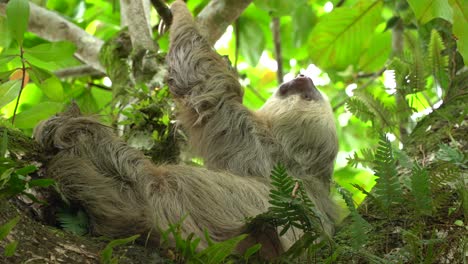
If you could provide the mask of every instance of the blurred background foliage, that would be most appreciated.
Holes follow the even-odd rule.
[[[259,109],[278,85],[277,68],[280,63],[286,81],[301,73],[310,76],[321,91],[328,97],[334,110],[339,137],[340,147],[334,177],[339,184],[353,193],[355,202],[361,202],[365,195],[350,184],[356,184],[369,191],[376,181],[372,171],[359,163],[359,159],[365,160],[366,149],[375,148],[383,131],[396,147],[404,146],[406,136],[420,119],[441,105],[454,74],[464,67],[463,60],[468,60],[468,2],[463,0],[331,0],[255,0],[217,42],[215,46],[219,53],[225,55],[238,70],[245,91],[244,104],[252,109]],[[75,46],[68,42],[51,43],[27,31],[20,45],[13,36],[5,16],[0,16],[0,109],[2,125],[19,128],[29,135],[38,122],[64,109],[74,99],[85,113],[102,115],[107,123],[116,126],[145,127],[149,141],[137,140],[141,135],[127,135],[127,139],[137,141],[136,146],[176,133],[167,127],[171,118],[171,101],[164,101],[161,113],[154,114],[154,101],[169,100],[165,88],[140,85],[127,93],[138,100],[118,106],[113,97],[111,80],[103,74],[68,77],[59,76],[61,70],[81,65],[80,61],[74,57]],[[56,12],[89,33],[105,41],[109,41],[122,31],[118,1],[104,0],[33,0],[36,4]],[[157,33],[158,16],[153,9],[151,19],[161,56],[168,50],[168,37]],[[188,5],[195,15],[210,1],[204,0],[189,0]],[[279,22],[279,38],[274,38],[272,26],[274,18]],[[146,126],[150,122],[160,122],[163,129]],[[282,55],[279,59],[275,54],[275,43],[280,46]],[[28,70],[26,76],[21,73],[24,61]],[[24,53],[23,62],[19,56],[20,46]],[[25,87],[21,88],[21,78],[26,78]]]

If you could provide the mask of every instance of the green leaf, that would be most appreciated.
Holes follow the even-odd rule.
[[[108,243],[105,248],[101,253],[101,263],[105,264],[112,263],[113,263],[112,255],[114,247],[127,244],[132,242],[136,240],[140,235],[136,235],[126,238],[113,240]]]
[[[207,264],[211,264],[222,263],[224,259],[233,253],[240,241],[244,240],[248,236],[245,234],[238,236],[222,242],[214,244],[203,250],[197,254],[197,257],[201,258],[203,263]]]
[[[466,66],[468,63],[468,12],[467,14],[468,6],[468,1],[464,0],[449,0],[450,5],[453,9],[453,17],[452,30],[457,39],[457,47],[464,60]]]
[[[56,102],[42,102],[36,105],[35,105],[28,109],[17,114],[15,121],[15,126],[19,128],[34,128],[39,121],[46,119],[51,116],[59,112],[63,109],[63,104]]]
[[[435,80],[439,85],[443,89],[447,89],[449,84],[448,71],[448,56],[442,54],[443,50],[445,50],[445,46],[439,34],[436,30],[432,30],[428,50],[428,58],[430,62],[429,65]]]
[[[7,151],[8,145],[8,136],[6,128],[3,132],[2,137],[2,139],[0,147],[0,158],[6,157],[5,156]]]
[[[27,166],[26,166],[22,168],[15,171],[15,173],[19,175],[26,176],[31,173],[37,170],[37,167],[33,165],[29,165]]]
[[[310,44],[310,55],[315,63],[322,69],[326,69],[333,68],[342,70],[348,67],[348,65],[353,65],[357,64],[360,58],[360,54],[368,47],[369,41],[374,32],[376,27],[382,20],[381,14],[382,6],[382,1],[366,1],[362,0],[352,7],[342,7],[335,9],[330,13],[320,17],[318,22],[312,32],[310,39],[313,40]]]
[[[421,25],[426,23],[435,18],[441,18],[446,20],[452,23],[453,21],[453,12],[447,0],[408,0],[408,3],[415,14],[418,21]]]
[[[86,214],[81,210],[79,210],[76,214],[70,211],[64,210],[59,210],[61,211],[57,214],[57,218],[61,225],[63,229],[67,231],[80,236],[86,234],[88,231],[88,218]]]
[[[296,0],[297,1],[285,0],[255,0],[254,2],[256,6],[271,13],[273,16],[277,16],[290,15],[296,7],[300,4],[304,4],[304,1],[300,1]]]
[[[73,56],[76,49],[73,43],[64,41],[62,42],[56,42],[41,44],[25,50],[26,53],[36,58],[46,62],[55,62],[68,59]]]
[[[379,142],[379,145],[375,153],[375,175],[379,177],[376,180],[376,184],[374,187],[375,192],[375,196],[379,201],[388,215],[390,212],[390,208],[401,201],[402,195],[402,191],[398,177],[396,167],[396,160],[394,159],[392,147],[390,142],[386,136],[382,135]]]
[[[6,105],[15,99],[18,95],[21,88],[21,81],[19,80],[12,80],[1,84],[0,87],[0,108],[4,107]]]
[[[346,109],[356,116],[357,117],[364,122],[371,121],[375,120],[375,115],[369,108],[365,103],[356,97],[352,97],[354,98],[349,98],[346,103]]]
[[[20,216],[17,216],[11,220],[5,224],[4,223],[1,227],[0,225],[0,240],[2,240],[6,238],[6,237],[17,224],[19,222],[20,218]]]
[[[38,85],[38,87],[41,83],[50,78],[54,75],[53,74],[46,70],[35,66],[33,65],[32,67],[27,69],[27,71],[32,81]]]
[[[262,245],[261,244],[257,244],[247,249],[244,254],[244,259],[246,260],[250,258],[250,257],[261,249]]]
[[[309,4],[305,3],[302,7],[296,9],[292,15],[292,25],[293,30],[292,34],[294,45],[297,49],[298,48],[302,47],[307,41],[310,35],[311,31],[317,22],[317,18],[312,8]],[[288,0],[292,3],[293,1]]]
[[[4,251],[4,255],[5,257],[9,257],[13,256],[16,250],[18,243],[18,241],[14,241],[6,245]]]
[[[36,179],[29,181],[29,183],[28,184],[30,188],[33,187],[46,187],[51,186],[55,184],[55,181],[52,179]]]
[[[378,33],[374,34],[371,39],[367,48],[363,52],[360,57],[359,62],[359,69],[363,71],[370,72],[374,72],[380,70],[390,56],[391,50],[391,40],[392,36],[390,31],[384,31],[386,32]]]
[[[29,4],[27,0],[10,0],[7,5],[6,10],[7,20],[8,26],[14,37],[16,39],[20,46],[22,46],[24,33],[27,31],[29,19]]]
[[[6,17],[2,16],[0,16],[0,36],[2,36],[0,39],[0,47],[7,48],[9,47],[12,39],[11,38],[10,29],[9,31],[8,23]]]
[[[430,186],[430,181],[429,176],[426,170],[416,165],[411,176],[411,193],[414,197],[414,208],[421,214],[430,216],[432,213],[432,207],[433,209],[432,200]]]
[[[51,76],[51,77],[42,82],[40,85],[38,85],[47,97],[56,102],[62,102],[64,98],[64,91],[62,85],[60,81],[57,77],[53,76]]]
[[[247,17],[241,17],[239,20],[239,38],[240,46],[239,48],[241,53],[246,59],[249,64],[253,66],[257,65],[260,58],[265,47],[265,39],[262,28],[256,21],[251,19]]]

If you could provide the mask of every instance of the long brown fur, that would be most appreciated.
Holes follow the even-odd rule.
[[[280,162],[285,165],[291,175],[300,178],[318,210],[323,214],[322,221],[326,232],[332,233],[335,215],[334,206],[328,196],[333,165],[337,150],[336,132],[330,105],[322,99],[304,100],[297,94],[282,96],[276,92],[258,112],[253,112],[241,105],[243,92],[236,75],[200,34],[184,2],[179,0],[172,5],[173,21],[171,28],[171,47],[167,59],[169,67],[169,86],[179,105],[179,120],[188,133],[193,150],[203,158],[207,168],[192,167],[184,165],[155,165],[140,152],[128,146],[113,134],[111,130],[89,117],[83,117],[74,110],[42,122],[35,130],[35,137],[47,150],[56,154],[47,165],[48,175],[57,180],[63,193],[70,199],[81,203],[89,214],[93,233],[114,237],[142,234],[157,242],[160,230],[186,217],[182,225],[184,234],[194,233],[202,238],[205,227],[213,241],[222,241],[244,232],[245,218],[255,216],[266,211],[268,207],[269,176],[274,165]],[[263,243],[265,247],[264,251],[273,250],[277,253],[291,245],[295,238],[290,232],[284,235],[279,246],[269,231],[252,233],[248,240]],[[203,240],[201,247],[208,245]]]

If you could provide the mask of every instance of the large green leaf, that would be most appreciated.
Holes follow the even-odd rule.
[[[271,13],[273,16],[277,16],[290,15],[296,7],[300,4],[304,4],[303,1],[297,1],[299,0],[294,1],[288,0],[255,0],[254,2],[256,6]]]
[[[73,55],[75,51],[75,47],[72,43],[68,42],[55,42],[49,43],[41,44],[25,50],[26,53],[31,55],[36,58],[46,62],[51,62],[49,61],[56,62],[62,60],[66,60]]]
[[[368,48],[364,50],[359,60],[359,69],[367,72],[371,72],[376,71],[381,69],[389,57],[391,52],[391,45],[392,41],[391,40],[392,36],[390,31],[384,31],[386,32],[375,34],[371,39]]]
[[[468,0],[450,0],[450,4],[453,9],[453,34],[458,38],[457,45],[458,49],[462,56],[464,60],[465,65],[468,64]]]
[[[10,0],[7,5],[6,9],[7,21],[8,26],[13,35],[13,37],[17,40],[20,45],[22,45],[23,39],[24,34],[27,30],[29,18],[29,4],[27,0]]]
[[[352,7],[341,7],[336,9],[332,12],[321,17],[313,30],[311,38],[310,53],[314,63],[323,69],[335,68],[336,69],[345,69],[348,65],[357,64],[361,53],[368,45],[370,37],[374,34],[375,28],[382,19],[381,17],[382,1],[366,1],[362,0]]]
[[[62,85],[60,81],[57,77],[53,76],[44,81],[39,85],[41,89],[47,97],[54,101],[61,102],[64,98],[64,93]]]
[[[9,103],[17,97],[21,88],[21,81],[19,80],[12,80],[4,83],[0,85],[0,108],[2,108],[3,107]]]
[[[0,39],[0,47],[8,48],[11,42],[11,36],[6,17],[0,16],[0,36],[2,36]]]
[[[265,39],[263,31],[261,26],[254,20],[247,17],[242,17],[239,20],[239,34],[240,50],[241,54],[245,57],[248,63],[253,66],[256,66],[265,47]]]
[[[407,0],[414,13],[417,19],[420,24],[424,24],[435,18],[442,18],[450,22],[452,22],[453,13],[451,8],[447,0]],[[459,0],[462,1],[467,1],[465,0]]]
[[[295,10],[292,16],[293,33],[292,31],[294,44],[295,48],[300,47],[305,44],[310,34],[310,33],[317,21],[317,18],[311,6],[306,3],[304,6]]]
[[[19,128],[34,128],[38,122],[47,118],[61,111],[63,107],[63,103],[51,102],[44,102],[37,104],[28,109],[17,114],[15,121],[15,126]]]

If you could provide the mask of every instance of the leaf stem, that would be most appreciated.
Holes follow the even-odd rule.
[[[22,65],[22,69],[21,67],[22,73],[21,85],[20,89],[14,110],[12,120],[12,124],[14,125],[16,114],[18,108],[21,95],[24,87],[25,87],[26,75],[26,70],[24,56],[24,50],[22,46],[20,46],[20,57]]]

